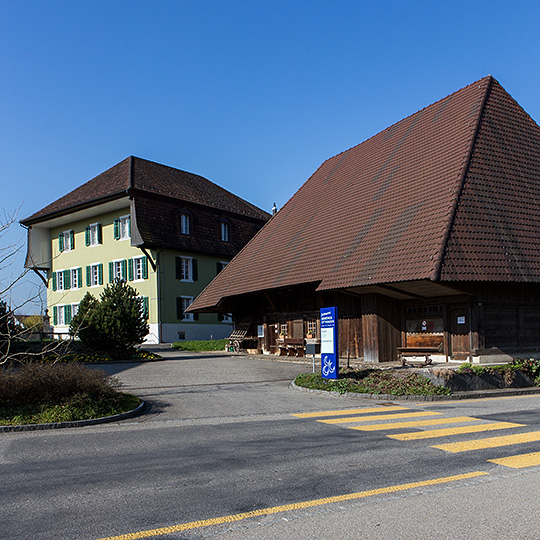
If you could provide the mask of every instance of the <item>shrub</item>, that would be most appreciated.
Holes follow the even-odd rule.
[[[34,404],[62,403],[75,396],[84,396],[94,399],[100,399],[113,396],[121,384],[116,379],[108,377],[106,373],[100,370],[90,369],[78,364],[23,364],[16,368],[6,368],[0,371],[0,407],[9,407]]]
[[[137,295],[137,291],[122,280],[117,280],[112,284],[108,284],[100,296],[99,301],[87,292],[81,303],[78,312],[71,322],[70,333],[78,337],[84,343],[95,350],[109,352],[114,356],[125,354],[132,354],[136,345],[140,345],[149,331],[148,318],[144,311],[142,298]]]
[[[343,393],[349,392],[400,395],[447,395],[452,393],[449,388],[434,385],[428,378],[416,373],[409,373],[405,375],[398,375],[389,370],[365,369],[356,371],[341,371],[339,380],[325,379],[318,373],[301,374],[296,377],[295,383],[299,386]]]
[[[204,340],[182,341],[178,341],[173,343],[171,347],[178,350],[202,352],[207,351],[223,351],[228,340],[226,339],[221,339],[217,340]]]

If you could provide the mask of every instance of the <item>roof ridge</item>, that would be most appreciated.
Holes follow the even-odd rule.
[[[458,189],[456,191],[452,205],[452,209],[443,238],[441,242],[440,249],[435,265],[432,276],[432,281],[439,281],[442,272],[442,268],[447,250],[449,241],[454,224],[465,182],[472,159],[489,97],[490,97],[494,79],[490,74],[474,84],[486,81],[486,87],[483,100],[477,116],[476,124],[469,149],[461,172],[461,176]]]

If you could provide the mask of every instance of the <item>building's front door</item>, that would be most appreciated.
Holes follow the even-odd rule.
[[[452,358],[455,360],[466,360],[470,354],[470,321],[469,310],[467,304],[462,306],[452,307],[450,311],[451,352]]]

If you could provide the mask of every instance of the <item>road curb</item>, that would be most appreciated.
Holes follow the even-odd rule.
[[[529,395],[540,394],[540,387],[533,387],[504,389],[482,390],[463,392],[456,392],[450,395],[436,395],[432,396],[418,395],[367,394],[355,393],[342,393],[335,391],[330,391],[300,387],[291,381],[288,388],[304,392],[314,393],[320,395],[348,399],[367,399],[389,401],[403,400],[404,401],[454,401],[468,399],[479,399],[497,397],[509,397],[523,395]]]
[[[36,424],[31,424],[12,426],[0,426],[0,433],[5,432],[18,432],[42,430],[47,430],[67,428],[88,426],[118,421],[134,417],[140,414],[145,406],[145,402],[141,400],[141,404],[133,410],[111,416],[94,419],[76,421]]]

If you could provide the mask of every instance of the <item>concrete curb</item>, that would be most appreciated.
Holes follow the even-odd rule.
[[[140,414],[145,406],[145,402],[143,400],[140,405],[134,409],[120,414],[94,419],[76,421],[38,424],[31,424],[12,426],[0,426],[0,433],[5,432],[20,432],[27,431],[46,430],[87,426],[113,422],[122,420],[136,416]]]
[[[297,386],[293,381],[289,384],[289,388],[304,392],[314,393],[319,395],[328,396],[345,399],[367,399],[389,401],[403,400],[404,401],[452,401],[470,399],[478,399],[498,397],[505,397],[540,394],[540,387],[512,388],[485,390],[480,390],[464,392],[456,392],[450,395],[437,395],[433,396],[415,395],[368,394],[352,393],[340,393],[336,391],[330,391],[314,389],[310,389]]]

